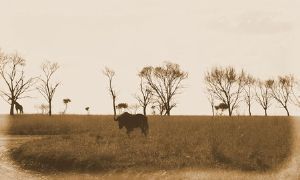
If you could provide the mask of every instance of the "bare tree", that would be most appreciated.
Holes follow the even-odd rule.
[[[244,92],[244,99],[248,107],[248,112],[250,117],[252,115],[251,110],[252,103],[253,97],[253,93],[255,81],[254,77],[253,77],[249,74],[247,74],[244,79],[244,84],[243,88]]]
[[[49,105],[43,104],[42,105],[41,103],[40,108],[42,112],[42,114],[44,114],[48,112],[49,112]]]
[[[25,59],[24,59],[16,53],[11,55],[6,55],[3,53],[1,53],[1,59],[0,74],[6,85],[7,89],[5,90],[0,90],[1,94],[1,96],[6,102],[10,104],[10,115],[14,115],[14,107],[17,101],[17,100],[28,97],[30,96],[24,95],[29,91],[30,91],[36,81],[35,82],[36,78],[30,78],[26,79],[25,76],[24,68],[25,64]]]
[[[128,107],[132,112],[133,114],[137,114],[138,109],[141,107],[140,104],[133,104]]]
[[[143,113],[146,117],[147,111],[146,113],[147,109],[147,105],[148,106],[152,99],[153,94],[150,87],[146,84],[145,83],[143,80],[143,79],[142,75],[138,75],[140,76],[140,83],[139,85],[140,94],[137,94],[136,96],[136,100],[137,98],[138,102],[143,109]]]
[[[210,104],[212,112],[212,115],[215,116],[215,100],[214,96],[212,92],[208,92],[207,94],[208,94],[207,98]]]
[[[272,97],[285,109],[288,116],[290,115],[288,108],[288,105],[292,97],[292,94],[294,90],[295,84],[295,79],[293,75],[287,75],[283,76],[278,76],[278,79],[274,80],[271,86]]]
[[[220,68],[222,67],[216,67],[211,70],[211,71],[206,73],[204,78],[206,86],[208,92],[212,92],[215,98],[226,104],[228,107],[229,116],[233,116],[232,115],[233,110],[237,108],[240,101],[240,98],[244,84],[244,77],[245,75],[243,71],[239,73],[237,73],[235,69],[232,67]]]
[[[140,73],[140,76],[144,78],[156,97],[157,98],[158,98],[163,105],[165,109],[166,113],[166,115],[170,115],[171,110],[175,107],[176,107],[176,102],[174,102],[174,97],[181,92],[179,90],[183,88],[182,83],[182,81],[188,77],[188,73],[181,70],[179,65],[174,63],[168,62],[164,62],[166,63],[162,66],[154,67],[150,66],[148,67],[144,67]]]
[[[63,114],[65,114],[67,110],[68,104],[69,103],[71,102],[71,99],[67,98],[65,99],[63,99],[63,103],[65,104],[65,108],[63,112]]]
[[[49,107],[48,111],[48,115],[51,116],[52,114],[52,101],[56,90],[60,83],[51,83],[51,80],[53,75],[59,68],[59,67],[58,63],[53,63],[49,61],[45,61],[41,66],[43,73],[42,77],[39,77],[40,83],[37,88],[37,89],[41,95],[45,98],[48,103],[48,107]]]
[[[271,93],[271,87],[274,82],[272,81],[274,80],[268,80],[264,81],[260,80],[256,80],[255,92],[256,100],[259,104],[264,110],[265,116],[267,116],[267,110],[271,105],[272,96]]]
[[[116,92],[113,87],[112,84],[113,79],[115,75],[115,71],[112,71],[114,70],[107,68],[109,67],[105,67],[104,71],[103,69],[103,74],[108,78],[109,82],[109,92],[112,98],[113,103],[113,107],[114,119],[116,119],[116,102],[115,104],[116,98]]]
[[[41,115],[42,114],[48,113],[49,109],[49,106],[46,104],[42,104],[38,105],[35,107],[41,111]]]

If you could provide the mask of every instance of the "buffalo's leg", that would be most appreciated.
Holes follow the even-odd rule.
[[[127,129],[127,132],[126,132],[128,136],[129,138],[130,136],[130,132],[133,130],[131,129]]]
[[[142,127],[141,128],[142,134],[144,134],[145,138],[147,136],[147,132],[146,128]]]

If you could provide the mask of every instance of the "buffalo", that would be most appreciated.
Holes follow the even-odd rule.
[[[123,129],[121,128],[125,127],[127,131],[127,135],[129,136],[130,132],[133,131],[134,128],[140,128],[142,132],[145,136],[147,136],[149,127],[148,125],[148,121],[146,116],[142,114],[136,114],[134,115],[127,112],[124,112],[124,113],[117,117],[115,120],[118,121],[119,127],[119,129]]]

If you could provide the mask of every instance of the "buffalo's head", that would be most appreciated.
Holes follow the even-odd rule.
[[[122,118],[119,117],[121,116],[117,117],[116,121],[117,120],[118,121],[119,129],[122,129],[124,125],[124,123],[122,119]]]
[[[122,129],[125,125],[128,119],[129,116],[130,118],[130,114],[128,112],[124,112],[124,113],[117,117],[116,120],[117,122],[118,120],[119,128],[120,129]]]

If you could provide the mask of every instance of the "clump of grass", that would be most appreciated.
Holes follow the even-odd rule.
[[[52,136],[27,143],[12,151],[12,158],[27,168],[38,170],[69,170],[90,171],[136,169],[141,170],[175,169],[182,168],[231,168],[250,171],[265,171],[277,169],[284,164],[291,154],[293,137],[292,136],[292,120],[282,117],[217,117],[213,119],[209,117],[176,116],[170,117],[149,117],[150,131],[148,138],[143,137],[139,130],[134,131],[130,138],[126,135],[125,130],[120,131],[114,121],[109,116],[91,117],[83,116],[81,121],[79,117],[70,116],[65,118],[60,119],[60,125],[71,129],[64,134],[59,131],[55,132],[62,135]],[[58,125],[52,125],[53,128]],[[48,130],[52,133],[55,131]]]

